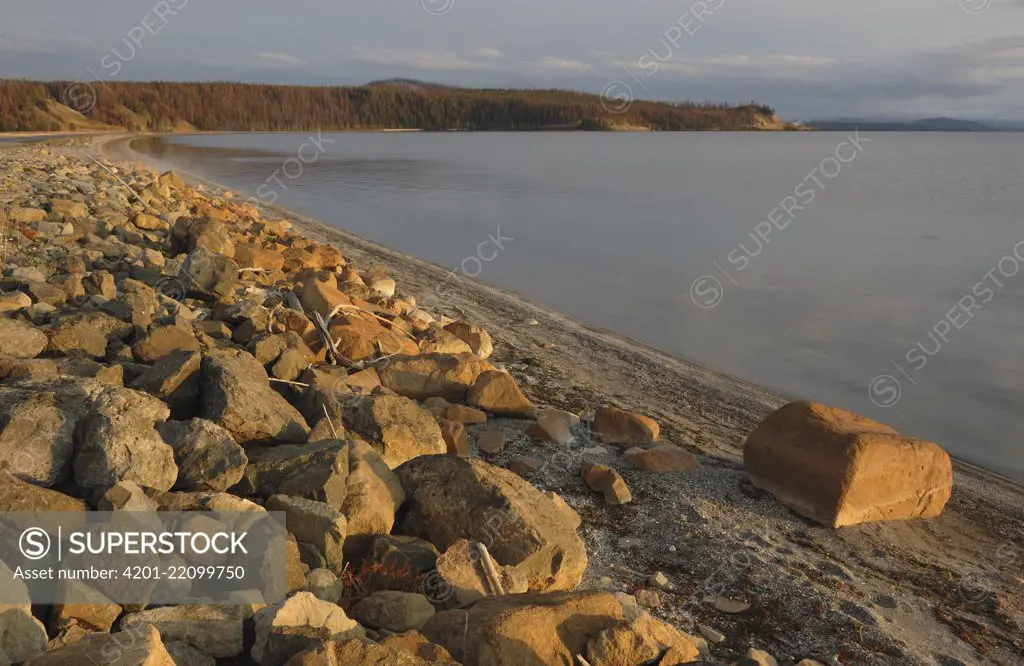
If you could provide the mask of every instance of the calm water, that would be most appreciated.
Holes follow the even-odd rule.
[[[1024,243],[1024,196],[1024,134],[873,134],[838,149],[844,134],[599,134],[577,133],[354,134],[330,134],[320,148],[308,145],[308,134],[195,136],[135,147],[158,153],[162,159],[240,190],[263,196],[371,239],[443,265],[477,271],[476,246],[500,229],[505,249],[483,267],[478,279],[505,287],[585,321],[792,396],[811,398],[863,412],[913,435],[936,440],[958,456],[1024,479],[1024,269]],[[794,215],[774,210],[782,202]]]

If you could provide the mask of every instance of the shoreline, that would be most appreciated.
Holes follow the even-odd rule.
[[[786,398],[605,330],[589,326],[502,289],[470,280],[462,280],[429,310],[481,325],[494,339],[494,361],[504,363],[533,402],[589,415],[597,405],[610,404],[649,416],[661,425],[661,444],[675,444],[696,454],[703,467],[691,473],[653,474],[631,468],[618,451],[609,451],[586,438],[557,456],[561,465],[534,480],[541,489],[555,491],[580,515],[589,563],[581,588],[633,593],[648,588],[647,577],[662,571],[671,583],[652,613],[697,636],[707,626],[724,636],[712,649],[715,663],[727,663],[752,647],[769,651],[786,664],[809,657],[828,664],[889,664],[1019,663],[1024,653],[1019,637],[1024,620],[1024,582],[1016,573],[1024,553],[1024,486],[959,460],[954,465],[954,495],[939,518],[892,523],[871,523],[837,530],[820,527],[788,511],[770,496],[751,487],[742,463],[741,447],[748,433]],[[336,245],[363,270],[384,263],[404,293],[423,296],[447,280],[450,270],[352,235],[313,218],[271,205],[264,217],[286,217],[305,238]],[[602,462],[620,471],[636,501],[623,506],[610,506],[583,484],[578,472],[582,460]],[[141,153],[125,154],[134,134],[75,139],[52,148],[59,155],[148,163]],[[523,456],[552,459],[552,447],[524,434],[525,423],[493,417],[488,423],[513,433],[505,451],[487,460],[498,467]],[[734,614],[714,606],[720,596],[750,604],[750,610]],[[221,185],[196,177],[208,197],[223,191]],[[997,556],[1010,551],[1014,559]]]

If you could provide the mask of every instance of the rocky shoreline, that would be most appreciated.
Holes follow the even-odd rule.
[[[1024,506],[1020,486],[958,463],[949,504],[927,488],[927,505],[867,516],[918,520],[864,523],[836,530],[789,510],[771,469],[744,467],[742,444],[783,398],[558,315],[489,287],[287,211],[249,206],[218,187],[124,162],[124,146],[105,138],[77,138],[0,150],[0,255],[0,455],[6,463],[2,509],[196,510],[227,506],[283,512],[288,518],[288,599],[277,604],[4,606],[0,659],[10,663],[227,664],[760,664],[1009,664],[1023,661],[1024,583],[1019,576]],[[132,648],[108,654],[128,632]],[[52,396],[42,412],[38,396]]]

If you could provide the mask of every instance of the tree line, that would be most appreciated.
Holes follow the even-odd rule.
[[[91,126],[106,125],[135,130],[163,131],[181,128],[185,123],[201,131],[283,131],[379,129],[464,130],[535,130],[553,127],[572,127],[601,130],[623,125],[640,126],[662,131],[749,130],[775,113],[770,107],[753,103],[740,106],[704,103],[668,103],[637,100],[630,103],[567,90],[476,89],[382,85],[338,87],[309,87],[234,83],[92,82],[0,80],[0,131],[50,131],[76,129],[74,119],[52,111],[57,102],[82,113],[79,124]]]

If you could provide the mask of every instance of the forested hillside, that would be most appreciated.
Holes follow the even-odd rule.
[[[48,82],[1,80],[0,85],[0,131],[51,131],[85,129],[265,131],[336,130],[385,128],[435,130],[533,130],[549,128],[610,129],[645,129],[671,131],[711,130],[780,129],[771,108],[753,104],[737,107],[724,105],[638,101],[628,104],[594,95],[561,90],[474,89],[378,84],[355,87],[300,87],[232,83]]]

